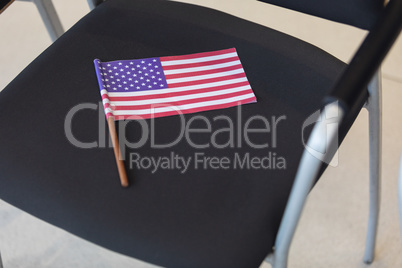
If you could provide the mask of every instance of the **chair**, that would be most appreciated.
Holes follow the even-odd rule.
[[[165,267],[258,267],[266,258],[275,268],[286,267],[290,244],[307,195],[328,164],[339,144],[346,135],[362,107],[366,107],[370,114],[370,216],[364,261],[369,263],[373,261],[379,203],[379,187],[381,135],[381,98],[379,66],[401,29],[402,0],[391,0],[384,10],[382,1],[345,1],[314,3],[307,1],[281,1],[284,6],[370,30],[370,34],[348,66],[322,50],[290,36],[221,12],[198,6],[162,0],[109,0],[98,6],[62,36],[34,61],[0,93],[0,124],[8,129],[0,133],[0,198],[7,202],[73,234],[120,253]],[[176,116],[140,121],[120,121],[115,125],[127,140],[124,146],[127,172],[132,184],[128,189],[120,188],[112,150],[108,145],[107,131],[93,64],[95,57],[103,61],[187,54],[222,49],[235,47],[257,99],[257,103],[182,116],[187,129],[195,130],[169,147],[159,148],[177,139],[182,125],[181,117]],[[200,166],[191,166],[184,172],[178,168],[159,169],[155,172],[138,163],[138,158],[148,162],[153,157],[171,158],[173,163],[176,156],[187,159],[199,157]],[[214,168],[211,157],[236,159],[237,168]],[[147,131],[153,137],[140,146],[134,146]],[[259,159],[272,163],[269,168],[254,168]],[[79,148],[70,142],[81,143]],[[279,1],[266,1],[276,5]],[[305,147],[301,139],[308,140]],[[231,128],[237,131],[223,131]]]

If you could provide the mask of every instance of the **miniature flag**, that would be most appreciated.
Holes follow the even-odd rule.
[[[149,58],[143,59],[102,62],[98,59],[94,60],[106,117],[114,116],[115,120],[128,119],[140,119],[198,112],[231,107],[241,104],[256,102],[256,98],[250,86],[236,51],[233,47],[232,49],[178,56]]]

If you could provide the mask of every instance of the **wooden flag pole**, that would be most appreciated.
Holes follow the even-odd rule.
[[[110,134],[114,150],[114,152],[118,169],[118,171],[120,178],[121,184],[124,188],[129,186],[129,184],[124,164],[121,153],[117,135],[115,125],[115,121],[113,116],[109,116],[107,120]]]

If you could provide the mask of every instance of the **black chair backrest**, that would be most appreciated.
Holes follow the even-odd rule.
[[[385,0],[258,0],[264,2],[269,3],[305,13],[334,21],[343,23],[358,27],[369,31],[376,21],[384,6]]]

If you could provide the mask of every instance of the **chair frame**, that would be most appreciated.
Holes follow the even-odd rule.
[[[402,29],[402,1],[396,0],[391,0],[387,5],[376,25],[369,33],[329,96],[326,105],[321,113],[322,118],[328,113],[335,114],[340,124],[345,113],[354,106],[357,100],[363,96],[367,86],[369,96],[365,107],[369,113],[369,191],[370,195],[369,210],[369,215],[365,253],[363,259],[365,263],[373,262],[380,206],[381,156],[382,134],[381,130],[382,124],[382,97],[380,65]],[[323,159],[319,159],[312,155],[305,148],[297,173],[287,205],[281,222],[275,243],[274,251],[267,257],[266,261],[271,263],[274,268],[283,268],[287,267],[288,256],[291,243],[309,192],[321,166]],[[316,123],[306,146],[318,148],[325,152],[325,144],[333,144],[336,140],[336,134],[339,129],[326,129],[330,133],[325,133],[326,127],[324,119]]]
[[[383,15],[375,26],[370,32],[333,90],[320,116],[324,119],[328,114],[337,124],[337,128],[327,128],[326,120],[319,120],[314,127],[302,156],[286,208],[277,235],[273,252],[266,257],[265,261],[271,263],[274,268],[286,268],[291,243],[308,196],[324,159],[325,153],[322,159],[312,155],[306,148],[319,148],[318,151],[325,151],[337,142],[339,127],[348,110],[352,108],[357,99],[368,90],[369,97],[365,106],[369,114],[369,181],[370,189],[369,216],[365,251],[363,259],[365,263],[373,262],[377,231],[380,203],[381,164],[382,158],[381,150],[382,146],[382,97],[380,65],[402,29],[402,0],[391,0],[384,10]],[[21,0],[25,1],[32,1],[36,4],[51,37],[55,40],[64,32],[51,0]],[[101,0],[87,0],[91,10],[103,1]],[[402,169],[401,167],[400,186],[400,203],[402,207]],[[0,253],[0,268],[3,267]],[[356,75],[359,79],[350,79]]]
[[[53,43],[57,38],[59,38],[64,32],[64,30],[60,20],[52,2],[52,0],[18,0],[20,1],[29,2],[33,2],[36,6],[39,12],[43,22],[44,23],[50,37]]]

